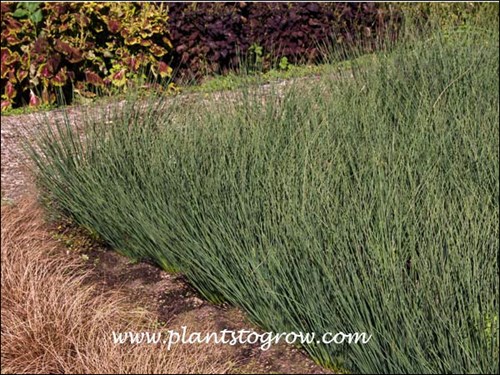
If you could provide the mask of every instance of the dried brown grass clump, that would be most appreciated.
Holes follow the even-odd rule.
[[[45,225],[42,214],[33,199],[10,207],[2,205],[1,242],[1,373],[226,373],[229,368],[221,348],[214,345],[201,347],[180,345],[169,351],[158,345],[115,345],[112,341],[112,331],[152,331],[153,318],[146,312],[133,307],[120,292],[102,292],[86,280],[90,271],[84,271],[79,259],[68,257],[51,237]]]

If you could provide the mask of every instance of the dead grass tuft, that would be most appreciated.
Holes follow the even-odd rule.
[[[180,345],[169,351],[157,345],[113,345],[111,331],[153,331],[154,320],[147,312],[134,307],[118,292],[103,292],[84,280],[89,276],[78,259],[67,256],[50,236],[44,223],[43,216],[34,199],[12,206],[2,205],[1,242],[1,353],[2,373],[204,373],[226,373],[230,367],[221,347]]]

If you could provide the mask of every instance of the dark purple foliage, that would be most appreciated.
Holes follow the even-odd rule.
[[[292,63],[314,63],[320,59],[319,45],[333,41],[345,45],[358,45],[362,40],[364,48],[373,49],[388,30],[398,24],[399,19],[388,14],[386,8],[374,3],[253,3],[249,2],[217,3],[175,3],[169,3],[170,37],[175,48],[172,58],[172,65],[178,68],[178,75],[182,78],[199,78],[208,73],[224,73],[238,66],[240,56],[245,56],[250,46],[255,45],[262,47],[263,56],[268,63],[285,56]]]

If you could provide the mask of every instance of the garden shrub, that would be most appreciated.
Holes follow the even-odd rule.
[[[1,68],[2,109],[21,105],[28,102],[32,105],[55,103],[57,88],[63,88],[68,92],[73,86],[77,93],[83,96],[94,96],[96,91],[109,92],[122,90],[128,81],[147,75],[159,80],[171,77],[172,68],[166,63],[166,58],[172,47],[169,37],[167,25],[168,19],[165,6],[146,3],[127,3],[117,2],[101,3],[85,2],[63,3],[54,2],[34,3],[2,3]]]
[[[351,3],[257,3],[247,2],[225,3],[183,3],[171,2],[169,6],[169,27],[174,48],[172,55],[173,65],[179,69],[178,77],[196,80],[209,74],[223,74],[249,62],[256,63],[258,69],[279,68],[281,61],[291,64],[304,63],[317,63],[324,57],[320,47],[325,44],[332,48],[351,51],[355,47],[361,52],[370,52],[384,46],[388,39],[394,40],[400,33],[400,28],[408,17],[425,29],[430,20],[441,28],[454,27],[474,22],[490,23],[498,14],[498,4],[464,3],[445,4],[441,3]]]
[[[254,3],[250,2],[228,3],[174,3],[169,4],[171,38],[174,45],[173,65],[179,68],[179,76],[197,79],[211,73],[223,73],[239,67],[242,58],[247,58],[254,63],[260,59],[260,67],[265,69],[274,63],[279,67],[279,62],[298,63],[317,63],[322,56],[320,52],[321,44],[337,43],[341,45],[353,45],[362,41],[364,46],[371,50],[390,30],[396,31],[400,15],[374,3]]]
[[[250,46],[249,40],[245,36],[245,25],[247,21],[242,13],[241,9],[245,7],[245,3],[169,3],[169,28],[174,46],[173,59],[173,65],[179,70],[178,77],[200,78],[205,75],[212,72],[221,72],[230,68],[235,69],[238,65],[238,54],[247,50]]]
[[[173,68],[179,81],[197,81],[208,74],[223,74],[242,66],[262,70],[273,68],[286,70],[290,64],[317,63],[323,58],[322,48],[326,45],[331,49],[365,52],[370,52],[384,46],[388,38],[396,39],[407,15],[423,26],[432,18],[442,27],[452,27],[479,20],[486,24],[498,18],[498,4],[459,3],[451,4],[349,3],[262,3],[243,2],[223,3],[121,3],[117,2],[101,3],[86,2],[64,3],[2,2],[1,67],[1,110],[25,104],[54,103],[58,89],[63,89],[67,99],[71,97],[73,88],[79,96],[92,97],[97,93],[115,93],[126,89],[126,83],[145,76],[155,82],[171,78]]]

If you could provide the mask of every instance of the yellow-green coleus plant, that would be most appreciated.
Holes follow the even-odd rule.
[[[43,3],[2,3],[1,64],[1,72],[2,110],[25,103],[32,105],[53,103],[56,99],[56,90],[61,88],[68,92],[72,88],[82,96],[94,96],[96,89],[106,93],[115,90],[123,90],[128,82],[147,75],[156,80],[167,79],[172,75],[172,69],[167,63],[168,54],[172,49],[167,24],[168,20],[166,7],[160,4],[108,2],[101,3],[89,2],[61,3],[53,2]]]

